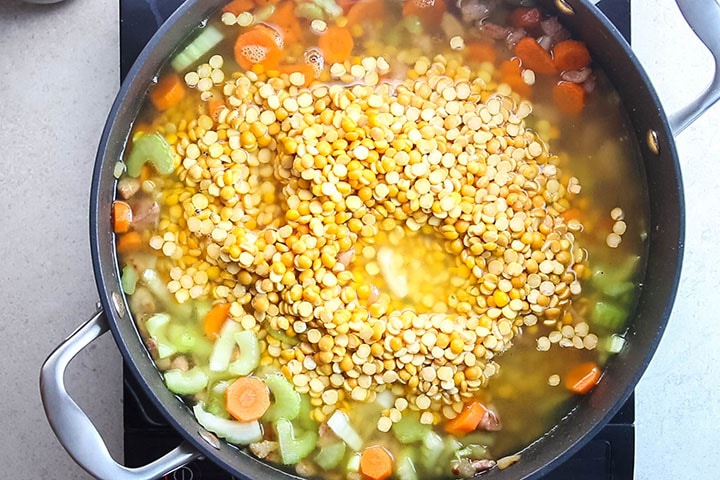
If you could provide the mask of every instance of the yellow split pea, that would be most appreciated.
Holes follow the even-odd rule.
[[[175,214],[163,213],[157,244],[166,257],[164,266],[176,273],[170,284],[178,302],[202,292],[231,303],[231,317],[261,334],[264,365],[275,364],[292,379],[298,391],[310,395],[315,420],[323,420],[347,400],[370,401],[387,389],[405,402],[385,414],[377,428],[389,429],[404,407],[423,411],[423,424],[454,417],[498,370],[494,357],[509,348],[520,327],[556,320],[578,290],[573,232],[560,214],[572,206],[568,186],[579,192],[579,184],[564,175],[542,140],[525,127],[524,119],[533,110],[530,104],[499,92],[487,79],[492,72],[472,72],[456,56],[421,59],[411,65],[408,78],[396,86],[376,81],[353,85],[300,84],[287,74],[271,78],[254,72],[240,73],[222,83],[223,112],[216,120],[204,114],[177,125],[178,183],[167,197],[175,199]],[[420,257],[451,256],[446,287],[426,292],[405,289],[389,271],[389,257],[379,242],[387,242],[399,249],[418,243]],[[334,64],[329,68],[332,78],[351,81],[390,70],[385,59],[368,57],[353,65]],[[537,344],[542,349],[563,340],[595,346],[585,330]],[[411,272],[418,282],[432,285],[437,272],[419,268]],[[185,78],[196,87],[204,71]],[[165,233],[177,232],[166,252]],[[208,79],[221,60],[213,57]],[[421,238],[432,238],[432,247],[423,247]],[[206,275],[190,274],[191,269],[209,271]],[[418,302],[403,304],[416,294]]]

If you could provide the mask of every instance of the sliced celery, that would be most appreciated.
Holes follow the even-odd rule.
[[[147,287],[158,301],[163,304],[164,308],[177,320],[183,320],[192,317],[193,303],[178,304],[168,290],[166,285],[155,270],[147,269],[142,274],[142,281]]]
[[[608,302],[604,302],[600,301],[595,304],[592,314],[592,317],[596,324],[611,330],[618,330],[622,325],[626,317],[626,311],[618,306]]]
[[[431,469],[436,463],[442,452],[444,445],[442,437],[433,431],[429,431],[423,439],[422,445],[420,449],[420,457],[419,455],[420,464],[427,470]]]
[[[398,480],[418,480],[418,476],[413,458],[414,457],[412,449],[406,449],[401,452],[397,461],[396,472]]]
[[[488,457],[488,451],[486,447],[482,445],[476,444],[470,444],[457,451],[455,455],[457,459],[464,457],[472,459],[484,459]]]
[[[299,341],[295,338],[291,337],[282,331],[271,328],[270,329],[266,322],[265,329],[269,335],[277,340],[282,342],[288,345],[296,345]]]
[[[163,374],[165,382],[169,390],[180,395],[192,395],[204,390],[208,383],[208,375],[199,367],[195,367],[189,370],[183,371],[176,369],[168,370]]]
[[[275,425],[281,458],[282,463],[288,465],[297,463],[311,453],[316,446],[318,435],[316,431],[308,431],[301,433],[296,432],[291,421],[285,418],[279,418]]]
[[[174,57],[171,63],[172,67],[177,71],[182,71],[189,67],[200,59],[204,55],[208,52],[223,39],[223,35],[219,30],[212,26],[208,26],[188,45]]]
[[[166,337],[166,328],[170,320],[170,316],[164,313],[158,313],[148,318],[145,325],[149,335],[156,344],[157,348],[158,357],[162,359],[170,356],[178,352],[172,344]]]
[[[330,470],[336,467],[342,460],[345,454],[346,448],[346,444],[343,442],[338,442],[329,445],[323,446],[315,457],[315,461],[319,466],[325,470]]]
[[[193,407],[193,411],[198,422],[207,430],[214,433],[220,437],[225,439],[229,442],[238,445],[245,445],[262,440],[262,429],[259,421],[245,422],[230,420],[216,416],[204,410],[204,406],[201,401]]]
[[[422,440],[432,428],[428,425],[420,424],[420,415],[418,411],[406,410],[401,419],[392,425],[392,430],[398,441],[404,444],[407,444]]]
[[[190,327],[176,323],[170,323],[167,328],[167,338],[175,347],[178,352],[185,353],[191,352],[196,348],[199,339],[197,334]]]
[[[235,320],[227,319],[220,332],[219,338],[215,342],[209,361],[209,369],[213,372],[222,372],[228,369],[236,344],[234,337],[235,333],[242,331],[240,326]]]
[[[301,394],[300,412],[293,422],[302,428],[307,430],[316,429],[318,428],[318,423],[313,419],[311,415],[312,407],[309,395],[305,394]]]
[[[131,265],[127,265],[122,269],[121,280],[121,285],[123,292],[129,295],[134,294],[137,286],[138,279],[139,279],[137,271]]]
[[[128,175],[132,177],[139,177],[143,165],[147,162],[151,163],[160,174],[168,174],[173,171],[174,155],[170,146],[161,134],[155,133],[144,133],[134,138],[131,149],[126,161],[127,171]]]
[[[226,409],[226,398],[225,393],[229,382],[221,381],[214,384],[208,391],[205,401],[205,405],[204,407],[207,412],[219,417],[229,419],[230,417]]]
[[[274,422],[282,418],[289,420],[295,419],[299,415],[301,404],[301,397],[294,387],[282,374],[277,373],[265,376],[265,383],[270,390],[274,399],[273,403],[263,416],[264,421]]]
[[[328,427],[351,448],[356,451],[359,451],[362,447],[363,443],[362,439],[350,424],[348,416],[342,410],[336,410],[330,417],[327,422]]]
[[[247,375],[258,367],[260,359],[260,345],[257,336],[253,331],[247,330],[234,333],[233,338],[239,349],[239,357],[229,365],[228,369],[231,374],[242,376]]]

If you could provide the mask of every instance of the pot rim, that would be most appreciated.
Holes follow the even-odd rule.
[[[628,399],[653,356],[668,320],[678,286],[684,245],[684,204],[680,168],[672,134],[657,95],[641,65],[616,28],[588,0],[564,0],[575,9],[575,18],[582,22],[593,21],[602,27],[601,36],[610,45],[602,51],[621,53],[619,61],[630,74],[634,87],[613,82],[624,99],[628,99],[627,109],[635,113],[635,100],[628,96],[627,90],[640,88],[645,96],[645,108],[637,107],[647,119],[644,123],[632,116],[646,174],[649,178],[650,215],[646,285],[641,292],[638,309],[648,306],[647,315],[633,315],[628,332],[628,347],[607,363],[603,377],[620,378],[621,382],[601,382],[591,394],[584,398],[571,413],[549,432],[522,451],[523,460],[508,471],[513,478],[532,479],[545,475],[596,435]],[[90,239],[94,273],[99,294],[112,334],[128,368],[148,397],[176,431],[207,457],[232,474],[251,478],[298,477],[264,462],[225,442],[219,442],[219,448],[207,440],[207,432],[197,423],[191,410],[165,387],[160,373],[146,349],[127,307],[126,300],[119,285],[119,272],[110,223],[110,206],[115,190],[115,180],[112,174],[114,164],[122,156],[132,123],[139,109],[147,88],[178,43],[215,10],[228,0],[188,0],[180,6],[160,28],[141,52],[122,85],[109,113],[99,144],[92,180],[90,207]],[[661,155],[655,155],[643,141],[648,128],[657,132]],[[639,317],[655,325],[654,335],[638,335],[637,326]],[[669,203],[670,215],[660,219],[656,213],[660,202]],[[494,469],[482,476],[489,479],[505,478],[503,472]],[[617,59],[610,64],[607,58],[600,62],[611,77]],[[557,10],[551,0],[541,2],[550,10]],[[591,48],[594,58],[599,50]]]

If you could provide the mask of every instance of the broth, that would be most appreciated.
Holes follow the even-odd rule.
[[[622,333],[637,296],[646,245],[647,204],[639,156],[618,97],[606,77],[551,15],[532,7],[515,8],[511,2],[464,2],[461,7],[435,2],[314,2],[234,0],[194,32],[159,73],[136,119],[124,159],[117,165],[118,197],[112,212],[123,285],[136,324],[170,389],[182,397],[205,428],[260,457],[302,475],[329,478],[439,478],[466,476],[517,461],[515,454],[550,430],[591,389],[608,357],[623,347]]]

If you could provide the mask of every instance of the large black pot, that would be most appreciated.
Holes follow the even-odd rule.
[[[43,366],[40,381],[46,413],[54,431],[71,456],[85,469],[98,478],[117,480],[156,478],[200,456],[208,457],[237,478],[289,478],[287,474],[255,459],[209,434],[196,421],[190,409],[166,388],[130,316],[122,295],[110,221],[112,200],[115,194],[114,164],[122,155],[131,124],[152,79],[173,48],[194,28],[227,0],[190,0],[183,5],[154,36],[130,72],[113,106],[100,143],[92,184],[90,222],[92,256],[102,309],[53,352]],[[620,94],[641,151],[649,198],[648,255],[642,290],[636,311],[629,324],[626,347],[608,363],[601,381],[572,414],[563,420],[552,432],[530,446],[522,454],[522,460],[506,471],[492,470],[482,477],[489,479],[531,479],[545,474],[591,439],[626,401],[652,357],[667,323],[679,279],[683,248],[684,212],[681,178],[673,137],[720,97],[720,74],[716,71],[713,84],[699,99],[668,122],[652,86],[632,52],[616,30],[599,11],[585,0],[548,0],[543,2],[547,11],[555,11],[566,26],[587,43],[595,60],[603,67]],[[118,464],[112,459],[101,437],[90,420],[66,393],[63,378],[68,363],[78,352],[110,328],[129,369],[150,399],[186,441],[177,448],[146,467],[129,469]],[[715,1],[677,0],[686,17],[701,37],[713,35],[720,22],[720,9]],[[705,41],[718,58],[720,42],[715,39]]]

